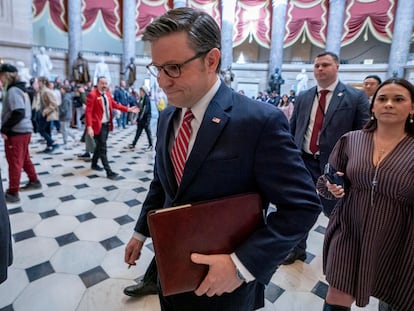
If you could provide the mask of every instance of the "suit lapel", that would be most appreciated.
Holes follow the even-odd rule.
[[[327,110],[325,116],[323,124],[321,131],[323,131],[329,123],[335,114],[335,112],[338,108],[340,106],[341,102],[344,97],[344,89],[345,91],[344,85],[340,82],[339,82],[332,95],[332,97]]]
[[[163,155],[160,155],[163,163],[164,171],[167,181],[168,189],[165,190],[169,193],[172,198],[177,190],[177,184],[174,173],[172,163],[169,152],[169,147],[171,136],[174,133],[173,126],[174,119],[178,113],[179,113],[180,109],[174,109],[170,111],[164,111],[169,114],[166,117],[165,123],[165,127],[160,127],[158,130],[164,135],[158,137],[162,138],[161,144],[162,144],[164,152]]]
[[[230,89],[226,86],[222,84],[221,87],[207,108],[191,152],[186,164],[180,188],[179,188],[178,192],[182,192],[190,185],[192,180],[196,175],[199,169],[206,159],[217,140],[220,136],[226,125],[229,120],[229,116],[225,109],[230,107],[232,102]]]
[[[317,92],[317,88],[315,86],[308,91],[308,98],[304,101],[310,104],[304,105],[303,106],[305,107],[301,107],[301,111],[303,109],[302,115],[305,116],[306,116],[307,120],[306,119],[307,123],[305,125],[307,128],[309,121],[309,117],[311,114],[315,98]],[[305,130],[306,132],[306,129]]]

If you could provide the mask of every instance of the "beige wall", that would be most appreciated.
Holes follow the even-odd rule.
[[[31,30],[32,28],[31,1],[27,0],[0,0],[0,57],[5,62],[10,62],[15,64],[18,61],[22,61],[26,64],[30,64],[32,55],[31,56],[32,36]]]

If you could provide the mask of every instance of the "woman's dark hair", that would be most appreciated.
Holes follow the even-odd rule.
[[[412,104],[414,104],[414,86],[408,81],[404,79],[400,78],[390,78],[380,84],[374,94],[371,102],[370,109],[371,113],[379,90],[383,87],[390,84],[396,84],[408,90],[410,94]],[[373,114],[369,122],[364,126],[364,131],[370,132],[374,131],[377,127],[377,120]],[[414,123],[410,123],[410,116],[408,116],[406,120],[405,127],[405,132],[410,136],[414,137]]]
[[[197,53],[207,52],[214,48],[221,50],[221,32],[219,27],[215,20],[210,15],[205,12],[184,7],[167,11],[166,13],[155,20],[147,26],[143,34],[143,40],[151,42],[169,34],[179,32],[184,32],[188,35],[189,41],[189,46]],[[216,72],[219,73],[220,67],[220,62],[216,68]]]
[[[290,102],[289,100],[289,96],[287,94],[283,94],[280,99],[280,101],[279,105],[282,106],[288,106]],[[285,96],[287,100],[286,101],[285,103],[283,100],[283,99]]]

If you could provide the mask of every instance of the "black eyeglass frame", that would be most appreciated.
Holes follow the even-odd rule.
[[[199,58],[204,55],[208,53],[210,51],[205,51],[203,52],[198,52],[197,54],[183,62],[179,64],[168,64],[157,66],[159,65],[155,65],[152,63],[146,65],[146,67],[150,73],[152,75],[158,78],[161,71],[162,70],[168,77],[173,78],[179,78],[181,75],[181,70],[183,66],[189,63],[194,60]],[[177,69],[178,75],[171,75],[166,68],[167,67],[174,67]],[[154,68],[158,71],[157,72],[156,74],[153,69],[150,68]]]

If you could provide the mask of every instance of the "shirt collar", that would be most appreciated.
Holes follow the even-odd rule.
[[[217,75],[217,80],[205,95],[191,108],[191,110],[196,120],[201,123],[202,120],[209,104],[217,92],[221,84],[221,80],[220,80]],[[187,108],[183,108],[182,111],[181,117],[182,119],[185,114],[185,112],[189,109]]]
[[[339,82],[338,78],[337,80],[336,78],[335,82],[330,85],[326,88],[323,88],[318,85],[317,87],[317,91],[319,94],[321,90],[327,90],[332,93],[335,89]]]

